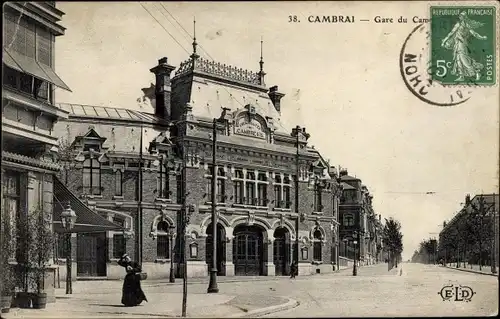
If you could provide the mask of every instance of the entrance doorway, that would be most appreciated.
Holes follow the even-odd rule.
[[[217,276],[226,276],[225,261],[226,251],[225,232],[224,228],[219,222],[217,225],[217,241],[216,252]],[[211,222],[206,229],[206,260],[208,267],[209,273],[212,266],[212,232],[213,230]]]
[[[280,227],[275,230],[274,235],[273,257],[275,266],[275,274],[278,276],[289,275],[289,253],[290,249],[289,238],[289,233],[287,229],[283,227]]]
[[[263,236],[261,228],[257,226],[251,226],[241,225],[236,227],[234,231],[233,248],[233,259],[235,270],[235,275],[239,275],[243,276],[248,275],[262,275],[264,250],[263,247]]]
[[[79,233],[77,236],[77,277],[89,277],[106,276],[106,258],[107,250],[106,233]]]

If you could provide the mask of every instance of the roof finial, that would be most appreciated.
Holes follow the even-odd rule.
[[[194,30],[193,35],[193,42],[192,44],[193,48],[193,52],[191,56],[191,57],[193,60],[198,58],[199,56],[196,51],[197,47],[196,36],[196,21],[194,16],[193,23]]]
[[[265,86],[264,77],[266,74],[263,69],[264,62],[263,59],[263,39],[261,35],[261,44],[260,48],[261,53],[260,60],[259,65],[260,63],[260,70],[258,74],[259,75],[259,79],[260,85]]]
[[[261,41],[260,52],[260,63],[259,61],[260,67],[260,71],[263,72],[263,63],[264,65],[263,56],[263,39],[261,35],[261,39],[260,43]]]

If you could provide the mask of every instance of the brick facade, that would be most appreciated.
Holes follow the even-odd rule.
[[[121,109],[86,106],[62,105],[70,114],[69,119],[58,123],[55,131],[72,152],[65,162],[67,169],[61,173],[61,178],[73,192],[85,199],[87,204],[111,220],[115,215],[125,219],[129,232],[125,251],[141,260],[149,278],[169,277],[171,259],[158,259],[159,236],[166,235],[156,228],[162,220],[175,228],[174,269],[177,276],[182,274],[182,250],[186,253],[188,276],[207,276],[209,268],[207,264],[207,242],[211,237],[207,230],[211,222],[211,180],[213,123],[210,115],[201,113],[207,107],[186,102],[191,101],[212,101],[212,95],[224,94],[229,100],[223,103],[226,110],[217,130],[217,168],[222,170],[224,184],[223,203],[219,197],[217,205],[218,223],[224,237],[216,240],[222,249],[217,256],[217,264],[221,275],[268,275],[287,274],[298,243],[299,275],[330,272],[338,261],[338,239],[336,203],[340,194],[337,172],[321,157],[320,153],[307,145],[309,134],[302,128],[287,129],[280,121],[281,106],[278,101],[282,96],[274,86],[267,97],[267,90],[262,84],[235,82],[231,74],[205,76],[193,70],[181,70],[170,80],[170,74],[173,69],[164,57],[151,72],[164,72],[156,78],[156,101],[163,101],[154,114]],[[83,164],[90,158],[99,159],[100,191],[98,195],[85,194]],[[113,233],[107,233],[106,278],[122,277],[123,271],[119,269],[113,256]],[[168,197],[161,193],[159,178],[162,165],[167,162],[169,181]],[[181,221],[187,207],[194,207],[185,234],[184,249],[180,249],[182,233]],[[230,107],[232,98],[238,96],[240,105],[245,94],[252,94],[256,102],[248,98],[248,104]],[[122,197],[115,194],[117,169],[122,171]],[[93,110],[97,114],[120,114],[120,116],[81,116],[78,108]],[[142,166],[142,203],[138,197],[139,166]],[[240,191],[235,193],[239,177],[243,177]],[[139,235],[142,239],[141,254],[137,254],[140,244]],[[89,151],[88,143],[94,143],[93,150]],[[213,111],[216,115],[220,111],[214,105]],[[171,85],[171,91],[161,89]],[[141,162],[140,144],[143,149]]]

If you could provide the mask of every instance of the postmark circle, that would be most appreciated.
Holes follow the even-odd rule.
[[[464,85],[458,86],[445,86],[437,82],[432,80],[432,71],[428,58],[430,55],[428,41],[430,34],[430,28],[424,24],[420,24],[412,30],[403,43],[400,54],[399,61],[400,72],[405,85],[412,94],[425,103],[436,106],[445,107],[457,106],[469,100],[472,93],[472,87]]]

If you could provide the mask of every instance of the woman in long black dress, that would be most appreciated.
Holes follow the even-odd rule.
[[[125,267],[127,272],[124,281],[122,293],[122,298],[121,302],[126,306],[135,306],[139,305],[143,301],[148,301],[141,287],[140,282],[140,274],[142,270],[141,266],[137,262],[133,262],[130,257],[125,253],[118,262],[119,265]]]

